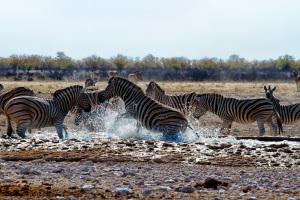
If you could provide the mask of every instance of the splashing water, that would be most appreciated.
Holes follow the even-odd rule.
[[[137,122],[135,119],[125,118],[117,118],[120,113],[116,111],[107,109],[105,113],[100,108],[99,112],[90,118],[89,117],[89,122],[95,127],[95,131],[91,131],[87,130],[82,126],[68,129],[69,139],[76,139],[86,141],[95,141],[105,139],[125,139],[148,140],[160,141],[160,140],[176,142],[200,142],[206,144],[210,144],[217,145],[223,143],[238,144],[242,144],[249,147],[257,147],[267,143],[262,141],[250,140],[238,140],[232,136],[224,137],[219,137],[220,129],[211,129],[197,126],[193,127],[193,130],[189,128],[183,133],[179,134],[177,138],[165,138],[162,133],[153,132],[141,127],[138,132],[137,126]],[[48,128],[46,128],[39,132],[42,134],[26,134],[30,138],[39,138],[41,139],[58,137],[55,131],[53,128],[50,132]],[[289,144],[300,148],[300,144],[296,142],[288,142]],[[274,142],[267,142],[269,144],[272,144]],[[287,141],[283,141],[284,144]],[[198,138],[197,133],[199,136]]]

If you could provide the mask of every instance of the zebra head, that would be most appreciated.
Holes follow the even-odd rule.
[[[89,78],[90,79],[86,79],[85,84],[85,88],[92,86],[95,86],[96,82],[96,81],[93,80]]]
[[[271,100],[276,102],[277,103],[281,102],[278,100],[280,99],[275,98],[273,93],[276,89],[276,85],[274,88],[271,88],[270,84],[268,87],[264,86],[265,93],[266,97],[267,98]]]
[[[1,83],[0,86],[0,91],[2,91],[4,87]]]
[[[298,71],[293,71],[293,74],[295,81],[299,81],[300,79],[300,75]]]
[[[198,95],[194,100],[192,104],[192,116],[196,119],[198,119],[206,113],[208,109],[207,110],[207,105],[205,96],[203,95]]]
[[[153,81],[152,81],[147,85],[146,94],[147,96],[151,98],[155,98],[154,99],[158,96],[163,95],[165,95],[165,91],[156,83]]]

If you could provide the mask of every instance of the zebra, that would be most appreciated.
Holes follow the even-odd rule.
[[[170,96],[166,95],[164,90],[156,83],[153,81],[152,81],[147,85],[146,94],[147,96],[159,102],[177,110],[181,112],[185,115],[188,115],[190,112],[192,108],[192,104],[197,94],[193,92],[194,93],[182,94],[184,95]]]
[[[31,90],[25,87],[17,87],[9,90],[1,91],[0,98],[0,114],[4,114],[4,108],[7,102],[11,99],[18,96],[35,96],[35,93]]]
[[[262,98],[258,99],[250,99],[240,100],[233,98],[226,98],[219,94],[211,93],[213,94],[199,94],[195,99],[193,106],[193,117],[198,119],[208,111],[209,111],[219,116],[223,121],[221,131],[226,128],[228,129],[227,134],[230,134],[230,130],[233,122],[244,123],[251,123],[257,121],[260,137],[265,133],[264,122],[270,127],[270,133],[277,134],[277,128],[279,128],[279,135],[282,131],[282,124],[279,116],[270,100]],[[273,120],[277,120],[277,125],[273,124]]]
[[[91,87],[95,86],[96,83],[97,82],[92,79],[89,78],[85,80],[85,88]]]
[[[271,100],[275,106],[275,107],[279,114],[283,124],[292,124],[299,120],[300,120],[300,104],[282,105],[280,105],[280,101],[276,98],[274,97],[273,93],[276,89],[276,87],[275,86],[272,90],[270,85],[269,87],[268,85],[268,89],[265,85],[264,87],[265,93],[267,98]]]
[[[0,84],[0,93],[4,88],[3,84]]]
[[[25,133],[27,129],[32,128],[40,128],[44,127],[55,126],[57,134],[60,139],[64,139],[63,130],[65,131],[65,138],[67,138],[68,134],[65,127],[63,123],[65,118],[67,114],[73,107],[77,105],[79,96],[82,91],[83,87],[78,85],[74,85],[76,86],[71,86],[64,89],[58,90],[53,94],[53,99],[49,100],[37,97],[28,96],[24,96],[16,97],[12,99],[7,102],[4,108],[4,112],[7,117],[9,122],[8,127],[9,125],[12,132],[12,123],[15,125],[15,131],[20,137],[25,138]],[[83,109],[87,112],[90,112],[91,107],[88,106]],[[10,136],[11,132],[7,132],[8,136]]]
[[[143,80],[143,76],[142,72],[138,72],[134,73],[128,74],[128,80],[134,83],[138,83],[136,82],[141,81]]]
[[[293,71],[293,74],[294,78],[297,88],[297,92],[300,92],[300,75],[298,71]]]
[[[109,79],[113,77],[118,75],[118,72],[115,70],[111,71],[108,71],[107,75],[108,73],[108,77]]]
[[[119,96],[124,102],[126,111],[121,117],[131,117],[137,120],[138,126],[142,126],[149,130],[157,132],[162,132],[166,136],[172,136],[176,137],[178,133],[185,131],[188,126],[188,122],[183,114],[171,108],[169,108],[159,103],[147,96],[145,94],[141,88],[133,83],[124,78],[118,77],[111,77],[108,82],[108,86],[100,93],[99,100],[100,103],[113,97]]]

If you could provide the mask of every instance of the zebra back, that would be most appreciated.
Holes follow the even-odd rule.
[[[61,110],[62,112],[67,113],[73,108],[78,105],[79,96],[81,95],[83,91],[83,87],[78,85],[74,85],[66,88],[55,91],[55,92],[53,95],[53,101],[55,101],[57,105]],[[87,112],[89,112],[91,108],[91,106],[88,106],[83,109]]]
[[[31,90],[25,87],[18,87],[5,91],[1,91],[2,93],[0,95],[0,113],[3,113],[4,108],[7,102],[11,99],[15,97],[22,96],[35,96],[34,92]]]
[[[99,100],[100,102],[104,102],[105,100],[109,100],[110,98],[119,96],[124,101],[126,110],[129,114],[140,122],[145,128],[156,131],[162,132],[168,134],[175,134],[182,131],[186,130],[188,124],[186,119],[183,114],[171,108],[165,106],[157,102],[144,94],[143,90],[138,86],[131,82],[126,79],[119,77],[113,77],[109,80],[108,85],[105,90],[100,93]]]
[[[191,93],[180,95],[170,96],[165,94],[165,92],[158,84],[153,81],[151,81],[148,85],[146,91],[146,95],[155,100],[161,103],[180,111],[185,114],[185,115],[189,113],[192,107],[192,104],[196,96],[196,93]]]
[[[233,98],[226,98],[219,94],[211,94],[204,94],[198,95],[195,99],[193,117],[197,118],[201,117],[207,110],[219,116],[220,118],[238,122],[241,123],[247,123],[251,122],[256,121],[258,117],[268,117],[274,114],[274,109],[273,104],[270,100],[261,98],[262,99],[250,99],[240,100]]]

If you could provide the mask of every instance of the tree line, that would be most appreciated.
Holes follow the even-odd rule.
[[[78,60],[72,58],[68,56],[63,52],[57,52],[55,57],[35,55],[14,55],[4,58],[0,56],[0,76],[15,76],[21,73],[30,73],[34,71],[44,72],[48,72],[53,79],[60,75],[59,80],[71,72],[76,71],[99,71],[104,73],[109,70],[116,70],[122,73],[130,73],[138,70],[143,72],[150,79],[159,73],[159,79],[168,80],[174,78],[181,80],[218,80],[222,79],[235,80],[241,80],[248,79],[252,80],[269,79],[276,79],[282,75],[275,75],[280,73],[285,75],[285,79],[289,77],[288,73],[294,70],[300,69],[300,60],[296,60],[293,56],[287,55],[280,56],[276,59],[260,60],[247,60],[237,55],[232,55],[227,59],[214,58],[190,59],[182,57],[174,57],[168,58],[160,57],[156,57],[150,54],[142,58],[137,57],[135,58],[125,56],[120,54],[114,57],[107,59],[94,55]],[[207,79],[207,75],[212,77]]]

